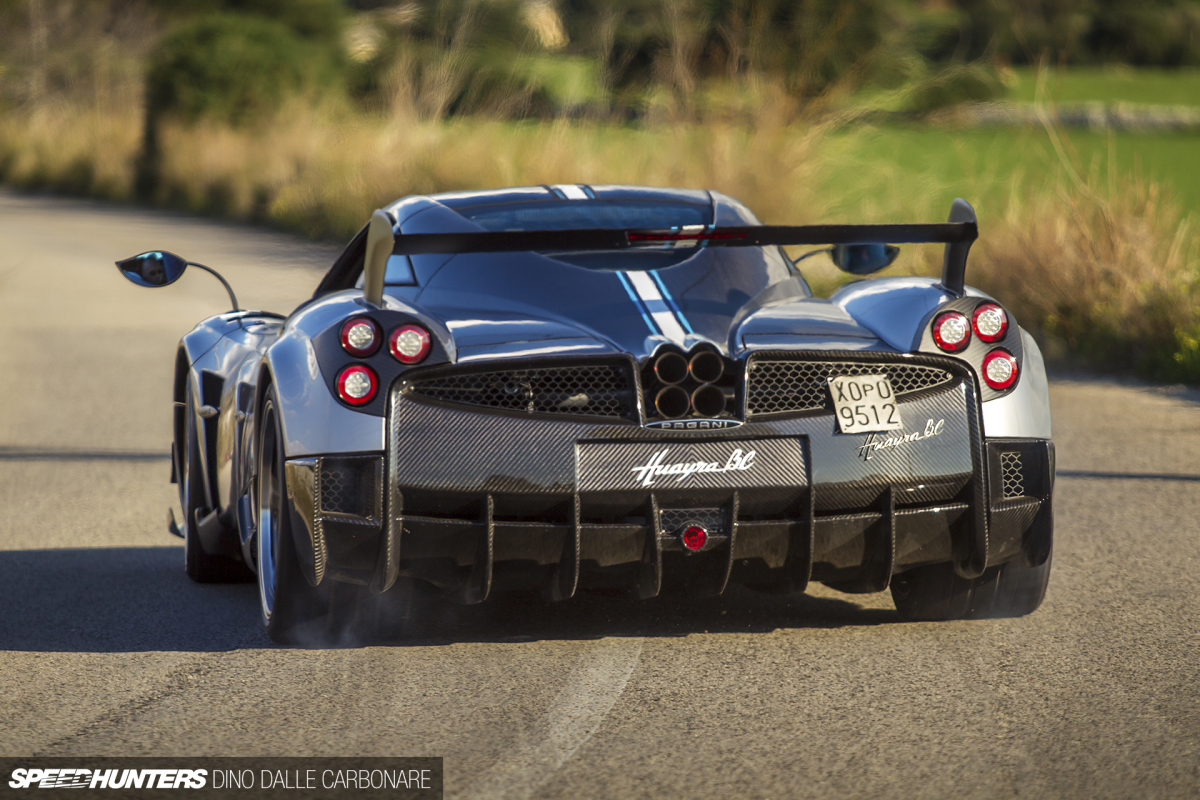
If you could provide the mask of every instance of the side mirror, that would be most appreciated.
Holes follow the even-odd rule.
[[[221,275],[211,268],[195,262],[190,262],[179,256],[166,251],[150,251],[115,263],[123,276],[136,285],[153,288],[167,286],[179,279],[189,265],[210,273],[218,279],[227,291],[234,311],[239,310],[237,300],[230,285]]]
[[[892,264],[900,252],[900,247],[879,243],[866,243],[862,244],[835,245],[831,252],[831,259],[841,271],[856,275],[866,275],[874,273]]]
[[[147,287],[160,287],[169,285],[179,279],[187,267],[188,262],[179,256],[165,251],[150,251],[115,263],[125,278],[137,285]]]

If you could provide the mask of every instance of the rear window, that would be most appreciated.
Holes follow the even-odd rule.
[[[560,201],[544,203],[482,205],[455,209],[458,213],[489,231],[558,230],[600,228],[609,229],[667,229],[693,225],[707,225],[711,223],[710,207],[687,204],[642,203],[598,200]],[[680,263],[696,253],[698,248],[660,248],[616,251],[544,252],[545,256],[590,269],[617,271],[639,271],[659,269]]]

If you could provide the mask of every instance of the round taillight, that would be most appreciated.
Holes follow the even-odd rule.
[[[948,352],[957,352],[963,350],[970,342],[971,330],[967,318],[961,313],[950,311],[939,315],[935,318],[932,328],[933,339],[939,348]]]
[[[697,551],[704,547],[707,541],[707,531],[702,527],[694,525],[686,528],[681,535],[681,541],[684,547],[690,551]]]
[[[992,351],[985,356],[982,366],[983,377],[986,384],[994,390],[1003,390],[1013,386],[1018,376],[1018,367],[1016,359],[1005,350],[999,349]]]
[[[340,399],[351,405],[360,406],[369,403],[374,397],[378,388],[378,380],[374,372],[368,367],[356,364],[345,368],[337,375],[337,391]]]
[[[982,304],[975,310],[972,316],[972,325],[974,332],[982,341],[990,343],[1000,341],[1006,335],[1008,326],[1007,315],[1003,309],[996,304]]]
[[[390,336],[390,351],[395,358],[405,364],[416,364],[425,359],[431,350],[431,339],[429,333],[420,326],[409,324],[397,328]]]
[[[375,321],[368,317],[357,317],[346,320],[341,329],[340,336],[343,349],[348,353],[357,357],[367,357],[375,353],[380,344],[381,338],[379,328]]]

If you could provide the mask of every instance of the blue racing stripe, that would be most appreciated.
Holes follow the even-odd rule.
[[[663,297],[678,320],[685,331],[690,334],[695,334],[686,318],[674,300],[664,283],[660,278],[655,271],[649,271],[650,275],[658,287]]]
[[[617,271],[615,273],[631,299],[638,308],[644,321],[654,335],[662,333],[651,316],[648,309],[645,304],[635,291],[627,278],[623,272]]]

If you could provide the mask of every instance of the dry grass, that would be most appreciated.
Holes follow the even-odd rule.
[[[216,126],[163,126],[159,204],[272,224],[316,237],[346,238],[379,206],[405,194],[508,185],[581,182],[710,187],[742,199],[767,222],[816,222],[838,184],[841,157],[821,126],[785,122],[791,112],[760,113],[752,125],[742,120],[639,128],[562,122],[510,123],[474,120],[417,121],[411,116],[380,117],[294,107],[268,127],[238,131]],[[1015,175],[1006,183],[1007,197],[993,198],[967,279],[1003,300],[1057,355],[1074,356],[1111,369],[1134,368],[1153,377],[1200,383],[1200,236],[1160,186],[1133,176],[1093,168],[1082,177],[1065,156],[1060,170],[1050,175]],[[0,116],[0,180],[122,200],[131,198],[140,129],[139,109],[121,112],[73,111],[64,107]],[[863,221],[939,219],[945,209],[927,207],[928,187],[906,186],[902,192],[875,193],[855,214]],[[900,270],[936,274],[941,262],[936,248],[908,250]],[[875,165],[856,164],[856,173],[868,173]]]
[[[977,282],[1020,311],[1024,325],[1040,330],[1057,355],[1071,354],[1107,368],[1134,369],[1161,379],[1200,382],[1200,236],[1163,187],[1134,175],[1101,184],[1095,173],[1083,181],[1069,167],[1036,190],[1012,193],[1001,222],[979,246]]]
[[[495,186],[568,182],[625,183],[713,188],[746,199],[762,214],[775,220],[806,218],[817,176],[815,150],[821,131],[767,123],[753,130],[738,125],[664,126],[644,131],[601,124],[517,123],[474,120],[419,122],[410,117],[390,118],[321,114],[296,109],[269,127],[245,132],[210,126],[165,125],[162,131],[161,200],[171,205],[242,218],[273,221],[313,236],[348,236],[375,208],[406,194]]]
[[[0,114],[0,179],[23,188],[36,189],[47,188],[60,193],[117,200],[129,199],[134,162],[140,143],[140,129],[136,120],[120,113],[81,109],[58,105],[47,105],[16,113]]]

